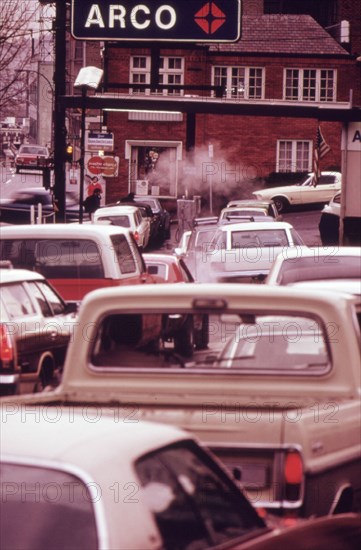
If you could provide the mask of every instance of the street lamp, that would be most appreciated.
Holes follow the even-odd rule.
[[[84,190],[85,158],[85,129],[86,107],[86,96],[88,90],[97,90],[103,75],[103,70],[92,66],[88,67],[83,67],[79,72],[74,84],[75,88],[81,89],[82,97],[81,122],[80,165],[80,182],[79,205],[79,223],[83,223],[83,212]]]

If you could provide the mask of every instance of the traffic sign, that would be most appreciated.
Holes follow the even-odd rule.
[[[87,136],[87,140],[86,149],[89,151],[105,151],[109,152],[114,150],[114,133],[101,133],[89,132]]]
[[[96,3],[91,0],[72,0],[71,31],[74,37],[81,40],[142,41],[185,42],[235,42],[240,38],[241,18],[241,0],[166,0],[124,0],[120,3],[114,3],[114,0],[101,0]]]

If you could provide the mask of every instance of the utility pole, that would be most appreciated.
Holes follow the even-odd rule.
[[[55,44],[55,66],[54,81],[55,85],[54,96],[54,173],[55,177],[54,190],[55,199],[59,210],[57,217],[59,221],[65,221],[66,196],[65,189],[65,172],[64,161],[66,142],[65,109],[61,101],[61,97],[66,95],[66,80],[65,76],[66,64],[66,22],[67,2],[64,0],[56,0],[56,13],[54,22]]]

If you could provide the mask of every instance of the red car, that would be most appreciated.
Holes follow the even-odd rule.
[[[158,253],[144,253],[143,257],[146,264],[147,270],[150,274],[157,278],[158,282],[175,283],[185,283],[194,282],[193,276],[182,259],[170,254]]]
[[[25,144],[20,146],[20,148],[15,158],[15,167],[17,174],[20,169],[42,169],[46,164],[48,158],[49,160],[49,151],[47,147],[42,146],[38,145]]]

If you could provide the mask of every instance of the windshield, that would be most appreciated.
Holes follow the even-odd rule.
[[[28,154],[37,155],[48,156],[48,151],[45,147],[29,146],[22,146],[20,149],[19,153],[22,154]]]

